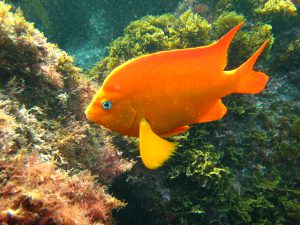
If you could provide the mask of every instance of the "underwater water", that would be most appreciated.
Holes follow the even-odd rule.
[[[234,224],[300,224],[300,0],[247,0],[243,1],[227,0],[126,0],[51,0],[0,0],[0,224],[118,224],[122,225],[209,224],[229,225]],[[213,89],[218,76],[224,70],[234,70],[248,60],[267,39],[268,43],[254,66],[255,73],[250,66],[246,66],[239,75],[242,79],[232,82],[236,90],[222,99],[223,105],[214,109],[210,103],[211,93],[219,93],[221,89]],[[209,45],[216,42],[240,22],[244,22],[232,40],[227,53],[227,63],[225,43],[211,52],[199,52],[199,65],[188,52],[164,61],[168,56],[160,51],[184,52],[174,49],[186,49]],[[134,90],[155,90],[149,95],[151,105],[140,94],[137,102],[131,105],[115,102],[116,88],[112,95],[93,97],[104,83],[107,89],[114,87],[124,88],[122,94],[135,100]],[[174,125],[188,121],[195,110],[200,95],[202,104],[198,113],[209,113],[189,124],[190,128],[168,129]],[[172,144],[172,155],[162,156],[159,144],[163,139]],[[113,70],[129,60],[152,53],[148,58],[148,64],[134,64],[138,59]],[[128,121],[134,113],[134,121],[143,113],[149,116],[144,123]],[[103,117],[98,108],[105,112],[117,112],[111,117]],[[174,99],[180,103],[178,107],[168,106]],[[172,71],[172,79],[165,79],[167,71]],[[193,71],[202,71],[198,76],[189,76]],[[141,138],[137,137],[141,128],[146,131]],[[201,79],[205,81],[200,87],[194,85]],[[262,73],[269,75],[268,83]],[[150,149],[150,153],[143,154],[144,149]],[[175,132],[174,136],[162,135]],[[182,72],[180,79],[175,76]],[[91,103],[94,97],[96,106]],[[156,167],[157,158],[161,159]]]

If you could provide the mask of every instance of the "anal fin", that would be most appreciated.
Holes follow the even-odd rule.
[[[186,131],[191,128],[189,127],[191,126],[186,125],[184,126],[182,126],[175,129],[167,133],[165,133],[160,136],[165,137],[176,135],[177,135]]]
[[[147,119],[142,119],[140,122],[139,139],[139,144],[140,154],[143,162],[146,167],[150,169],[156,169],[162,165],[173,153],[177,147],[177,143],[172,143],[167,141],[155,134],[152,130],[150,124],[145,120]]]
[[[208,122],[221,119],[226,113],[227,112],[227,108],[222,102],[220,98],[216,103],[212,105],[210,110],[206,113],[204,115],[200,115],[200,116],[197,121],[199,123]]]

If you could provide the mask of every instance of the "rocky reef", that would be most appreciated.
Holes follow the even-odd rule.
[[[80,69],[74,66],[72,58],[53,44],[48,43],[45,37],[30,23],[26,21],[19,10],[15,12],[11,10],[11,6],[0,0],[0,168],[0,222],[6,224],[113,224],[112,210],[123,207],[124,203],[107,194],[105,185],[122,172],[131,167],[132,163],[123,159],[118,149],[112,145],[104,130],[99,129],[87,123],[84,114],[85,106],[94,94],[96,87],[95,83],[86,79]],[[89,171],[96,171],[100,174],[96,179]]]
[[[9,224],[149,224],[300,224],[300,194],[299,190],[300,140],[300,81],[299,76],[300,32],[299,1],[277,0],[254,1],[216,0],[182,0],[175,13],[158,16],[147,16],[131,23],[124,29],[124,34],[110,43],[107,55],[86,74],[73,65],[73,59],[55,45],[48,43],[44,36],[32,24],[27,22],[19,10],[13,11],[9,5],[0,0],[0,221]],[[224,102],[228,107],[228,113],[222,120],[203,124],[195,124],[189,131],[170,139],[180,142],[179,150],[161,169],[153,171],[146,170],[139,159],[136,139],[123,137],[87,122],[84,115],[84,109],[98,87],[111,70],[127,60],[137,56],[162,50],[191,47],[209,44],[220,37],[240,21],[246,22],[234,39],[228,54],[229,58],[228,69],[234,68],[246,60],[267,38],[271,41],[255,68],[266,72],[271,78],[265,91],[259,95],[233,95],[225,98]],[[20,1],[26,5],[31,1]]]

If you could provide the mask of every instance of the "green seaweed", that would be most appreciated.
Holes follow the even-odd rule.
[[[262,8],[258,8],[254,11],[259,14],[273,16],[278,14],[282,14],[282,16],[290,16],[288,15],[294,16],[297,14],[297,10],[295,6],[292,1],[286,0],[269,0],[265,2]]]

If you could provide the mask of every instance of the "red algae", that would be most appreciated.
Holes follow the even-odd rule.
[[[0,180],[1,184],[0,191],[2,197],[0,200],[0,221],[5,224],[64,224],[68,225],[73,224],[114,224],[111,215],[111,210],[124,206],[124,203],[105,193],[105,187],[95,184],[93,176],[86,172],[71,176],[66,172],[57,168],[53,161],[44,161],[35,153],[27,154],[24,150],[18,154],[9,156],[1,154],[0,169],[1,169]]]

